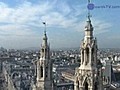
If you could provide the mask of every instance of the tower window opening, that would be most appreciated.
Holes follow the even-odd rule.
[[[86,51],[86,58],[87,56],[86,65],[89,61],[89,48],[87,46]]]
[[[98,90],[97,83],[98,82],[95,82],[95,86],[94,90]]]
[[[85,90],[88,90],[88,84],[89,83],[85,82]]]
[[[42,49],[42,52],[44,52],[44,49]]]
[[[86,50],[86,54],[89,54],[89,48],[87,46]]]
[[[77,87],[78,89],[79,90],[79,81],[77,81],[78,85]]]
[[[41,77],[43,77],[43,67],[42,66],[40,67],[41,71]]]
[[[92,48],[92,55],[94,52],[94,48]]]
[[[83,65],[84,59],[84,51],[82,51],[82,57],[81,62]]]
[[[47,49],[45,49],[45,52],[47,52]]]
[[[47,55],[47,49],[45,47],[45,59]]]

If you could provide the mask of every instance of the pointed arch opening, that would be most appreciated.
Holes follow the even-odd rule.
[[[98,90],[97,83],[98,82],[95,82],[95,86],[94,90]]]
[[[92,62],[92,66],[94,62],[94,48],[92,48],[91,52]]]
[[[77,84],[77,89],[79,90],[79,81],[77,81],[78,85]]]
[[[92,48],[92,55],[94,52],[94,48]]]
[[[89,48],[87,46],[86,51],[86,66],[89,61]]]
[[[87,46],[86,51],[87,56],[89,53],[89,48]]]
[[[89,83],[85,82],[85,90],[88,90],[88,84]]]
[[[82,54],[81,58],[82,56],[81,60],[81,64],[85,63],[84,62],[84,50],[80,51],[82,52],[81,56]]]
[[[40,67],[41,73],[41,77],[43,77],[43,67],[42,66]]]
[[[42,53],[44,53],[44,49],[42,47],[41,51],[42,49]]]

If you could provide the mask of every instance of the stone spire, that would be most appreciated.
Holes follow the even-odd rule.
[[[85,38],[87,38],[92,39],[93,37],[93,27],[91,22],[91,18],[92,16],[89,9],[88,9],[87,22],[86,20],[85,31]],[[88,4],[90,4],[90,0],[88,2]]]
[[[47,46],[47,41],[46,28],[46,23],[44,21],[43,23],[45,26],[44,32],[43,41],[42,45],[45,46]]]
[[[46,24],[44,21],[43,23],[45,26],[44,34],[41,48],[40,53],[40,58],[37,63],[37,80],[36,87],[37,85],[36,90],[52,90],[52,82],[53,84],[52,75],[52,62],[50,58],[50,46],[48,44],[47,39],[46,28]]]
[[[81,46],[81,64],[80,68],[82,69],[83,68],[87,68],[91,69],[96,65],[97,51],[97,46],[96,39],[94,39],[93,32],[93,27],[91,21],[91,17],[89,9],[88,12],[87,19],[85,27],[84,31],[85,29],[85,34],[84,39]],[[94,53],[94,58],[93,56]]]
[[[93,31],[93,28],[90,17],[91,17],[89,12],[87,18],[87,19],[86,23],[87,22],[86,26],[85,27],[85,31]]]
[[[85,35],[81,45],[81,49],[80,54],[81,52],[81,58],[80,67],[76,68],[75,74],[74,89],[75,90],[103,90],[102,85],[101,74],[99,73],[101,73],[100,69],[97,68],[97,42],[95,37],[94,39],[93,32],[93,25],[92,27],[90,16],[91,18],[90,13],[90,12],[88,9],[87,24],[85,26]],[[90,2],[90,0],[87,1],[89,1],[88,5]]]

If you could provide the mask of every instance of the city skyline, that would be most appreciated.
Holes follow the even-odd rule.
[[[38,1],[32,0],[13,0],[13,2],[10,2],[10,0],[1,0],[0,3],[0,46],[7,48],[15,48],[19,49],[31,47],[39,47],[42,42],[43,33],[44,29],[44,25],[41,23],[46,20],[47,26],[47,36],[48,36],[51,47],[52,48],[60,48],[64,47],[70,48],[79,47],[83,36],[84,36],[84,28],[86,24],[87,9],[86,4],[87,0],[77,0],[73,2],[72,0],[65,0],[67,1],[61,0],[36,0]],[[109,7],[104,8],[100,7],[101,8],[95,8],[91,10],[92,18],[91,18],[94,29],[94,34],[98,41],[98,46],[101,48],[119,48],[120,40],[120,35],[119,37],[120,31],[119,32],[120,24],[119,26],[120,11],[120,7],[114,8],[107,8]],[[100,0],[102,1],[97,1],[93,0],[92,2],[93,2],[95,6],[107,6],[105,5],[112,6],[120,6],[120,4],[119,0],[113,1],[112,0],[106,1]]]

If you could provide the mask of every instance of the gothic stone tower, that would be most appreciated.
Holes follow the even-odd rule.
[[[37,84],[36,82],[37,89],[35,90],[53,90],[52,87],[52,61],[50,59],[50,47],[47,42],[47,38],[46,31],[44,33],[43,42],[41,48],[40,54],[40,58],[37,63]]]
[[[97,43],[96,38],[93,37],[93,27],[91,23],[90,16],[89,14],[88,16],[87,25],[85,27],[85,35],[81,45],[81,60],[80,67],[76,69],[75,74],[74,90],[104,90],[102,89],[102,85],[101,74],[100,69],[98,69],[98,66],[97,61],[98,63],[97,56]]]

